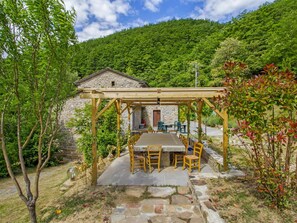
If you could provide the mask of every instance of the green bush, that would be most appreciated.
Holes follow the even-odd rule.
[[[74,119],[73,117],[68,124],[68,127],[75,128],[75,132],[81,136],[77,141],[77,145],[79,150],[83,153],[85,158],[85,162],[89,164],[92,162],[92,144],[91,121],[91,105],[87,104],[84,108],[76,110]],[[117,146],[117,131],[116,127],[117,123],[116,112],[114,107],[112,107],[105,112],[99,119],[97,123],[97,150],[100,157],[105,157],[109,154],[110,146]],[[102,109],[106,102],[103,102],[98,110]]]
[[[4,127],[6,133],[5,137],[5,141],[7,149],[8,156],[12,167],[13,172],[18,173],[21,169],[18,156],[18,149],[16,131],[17,133],[16,126],[16,120],[10,118]],[[37,165],[38,161],[38,153],[37,149],[38,139],[38,134],[39,136],[38,130],[36,130],[27,146],[23,150],[23,155],[26,167],[33,167]],[[0,178],[8,176],[6,165],[3,154],[0,148]],[[51,155],[49,162],[48,160],[47,166],[53,166],[58,164],[58,161],[55,156]],[[42,155],[46,155],[47,151],[47,141],[45,137],[44,144],[42,151]],[[51,152],[53,154],[60,149],[58,144],[54,144],[52,147]],[[27,129],[24,129],[21,133],[23,137],[28,136],[30,128]],[[28,122],[28,126],[31,124]],[[1,142],[0,145],[1,147]]]
[[[215,114],[213,114],[207,117],[204,117],[202,118],[205,125],[206,124],[208,126],[213,127],[217,127],[215,126],[222,125],[223,123],[223,122],[222,118]]]

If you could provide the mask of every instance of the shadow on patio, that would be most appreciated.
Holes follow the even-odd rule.
[[[182,170],[182,167],[180,165],[176,170],[172,166],[164,168],[163,167],[159,173],[156,169],[151,173],[140,170],[136,170],[134,174],[131,174],[129,168],[129,155],[127,154],[117,158],[116,158],[97,180],[97,185],[132,185],[155,186],[188,186],[189,179],[188,170]],[[205,164],[202,159],[201,166],[201,171],[202,172],[198,173],[197,169],[192,171],[191,175],[204,175],[213,176],[217,173],[213,171],[208,164]]]

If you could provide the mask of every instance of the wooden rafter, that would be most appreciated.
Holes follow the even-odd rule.
[[[224,119],[224,115],[217,109],[215,107],[208,99],[204,98],[202,98],[205,103],[214,111],[222,118]]]
[[[97,113],[96,118],[97,119],[107,110],[109,109],[116,100],[117,99],[112,99],[107,103],[109,104],[106,104],[104,108],[99,112]]]

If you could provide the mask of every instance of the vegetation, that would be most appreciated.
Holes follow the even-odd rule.
[[[225,67],[227,76],[226,83],[228,89],[222,105],[228,108],[229,112],[234,115],[238,122],[238,127],[235,131],[240,137],[249,139],[251,142],[250,148],[246,147],[250,152],[251,164],[254,170],[256,179],[259,184],[258,191],[265,194],[272,204],[280,208],[284,208],[297,196],[297,169],[296,164],[297,156],[296,152],[297,140],[297,82],[294,74],[288,71],[282,72],[273,65],[268,65],[263,69],[263,73],[258,76],[247,80],[239,76],[238,72],[246,66],[240,63],[228,62]]]
[[[211,204],[218,211],[220,215],[226,222],[235,223],[244,223],[248,222],[255,223],[274,222],[275,223],[291,223],[297,221],[297,213],[296,204],[292,204],[291,207],[285,210],[277,210],[273,209],[268,206],[263,198],[262,194],[260,194],[256,191],[257,186],[253,180],[249,178],[228,179],[224,179],[211,179],[207,180],[207,183],[209,191]]]
[[[92,146],[91,121],[91,105],[87,105],[83,109],[79,109],[76,111],[75,116],[69,123],[69,127],[74,127],[76,133],[80,135],[80,138],[77,140],[78,148],[84,155],[85,162],[90,165],[92,161],[92,149],[91,151]],[[117,145],[117,129],[115,128],[117,120],[116,116],[115,107],[112,107],[106,111],[99,119],[97,123],[97,132],[98,152],[99,156],[104,157],[111,153],[112,147]],[[101,103],[100,108],[101,110],[105,105],[106,103]]]
[[[14,181],[19,194],[31,212],[31,221],[36,221],[35,206],[39,194],[38,190],[40,171],[51,162],[50,156],[58,147],[57,138],[58,132],[57,123],[63,102],[72,92],[71,85],[76,77],[71,73],[77,73],[80,78],[107,67],[119,70],[148,82],[151,87],[194,87],[194,67],[199,66],[198,86],[222,86],[224,73],[222,67],[227,60],[244,62],[244,66],[236,67],[231,64],[236,69],[234,83],[230,78],[228,83],[234,92],[229,99],[234,101],[229,110],[235,118],[241,120],[238,130],[253,142],[251,155],[259,185],[258,189],[262,192],[277,206],[281,208],[286,206],[296,194],[296,174],[289,168],[296,159],[293,155],[296,148],[296,90],[296,77],[294,73],[286,72],[287,67],[293,72],[297,72],[297,6],[294,0],[277,0],[273,3],[263,5],[259,10],[249,13],[244,13],[225,24],[202,20],[185,19],[169,21],[134,29],[125,30],[106,37],[88,41],[72,47],[75,40],[73,26],[74,14],[65,10],[60,0],[21,1],[1,0],[0,5],[0,81],[2,88],[0,88],[0,143],[2,149],[0,153],[0,176],[7,176],[8,172]],[[110,146],[116,144],[115,113],[111,108],[98,123],[98,150],[100,155],[104,157],[110,152]],[[89,107],[79,111],[71,124],[81,136],[79,146],[83,152],[87,161],[91,159],[90,151],[91,143]],[[208,124],[219,125],[221,120],[211,114],[211,110],[204,108],[203,113],[210,116],[205,120]],[[33,191],[26,167],[37,166],[35,185]],[[15,175],[16,170],[22,171],[25,181],[26,195],[22,190]],[[264,69],[265,75],[261,75],[248,81],[244,80],[260,73],[265,64],[275,63],[279,68],[272,66]],[[181,120],[186,120],[185,109],[180,111]],[[195,114],[191,114],[191,119],[195,118]]]
[[[198,86],[217,86],[222,84],[224,73],[220,70],[226,60],[234,60],[243,62],[248,65],[246,75],[258,74],[266,64],[273,63],[279,66],[281,70],[288,68],[293,71],[297,71],[296,53],[297,49],[297,41],[295,37],[297,33],[297,6],[294,0],[277,0],[270,4],[265,4],[256,11],[242,14],[228,23],[224,24],[202,20],[187,19],[164,22],[154,25],[149,25],[139,28],[122,31],[106,37],[87,41],[78,45],[77,52],[72,64],[72,69],[81,77],[86,76],[98,70],[108,67],[124,72],[148,82],[151,87],[161,86],[172,87],[178,86],[183,87],[194,86],[194,67],[196,63],[199,68]]]
[[[70,47],[75,41],[74,28],[74,13],[65,10],[62,3],[56,0],[44,0],[38,1],[26,0],[22,1],[2,0],[0,4],[0,81],[1,85],[0,94],[0,135],[2,152],[8,172],[15,185],[19,196],[29,210],[31,222],[37,222],[36,209],[36,202],[39,196],[39,182],[41,170],[48,164],[58,130],[58,118],[64,101],[71,91],[70,84],[74,79],[69,73]],[[36,173],[33,183],[28,176],[26,164],[33,161],[36,165]],[[21,170],[25,186],[21,188],[20,183],[13,171],[13,166],[18,166]]]

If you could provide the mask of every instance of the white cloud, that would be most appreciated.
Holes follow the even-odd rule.
[[[199,19],[208,19],[218,21],[218,20],[223,21],[227,19],[228,17],[233,16],[233,17],[237,15],[244,10],[253,10],[257,8],[266,2],[272,2],[275,0],[256,0],[258,1],[252,0],[207,0],[201,1],[203,0],[197,0],[204,3],[200,6],[195,7],[195,13],[192,14],[191,17]],[[194,1],[192,0],[183,0],[184,2],[187,1]]]
[[[180,18],[179,17],[171,16],[164,16],[166,17],[162,17],[157,20],[157,22],[163,22],[175,19],[175,20],[179,20]]]
[[[159,4],[162,3],[163,0],[145,0],[144,4],[147,9],[153,12],[157,12],[159,10],[158,7]]]
[[[137,19],[130,23],[129,22],[125,28],[130,28],[141,27],[145,25],[146,25],[150,24],[148,22],[143,20],[139,18]]]
[[[117,31],[117,29],[115,28],[110,28],[106,29],[106,27],[102,26],[98,23],[97,22],[93,22],[93,23],[86,25],[81,31],[77,32],[78,39],[81,41],[85,41],[85,40],[97,38],[106,36],[111,34]]]
[[[77,16],[75,28],[78,30],[77,34],[80,41],[83,41],[88,39],[100,37],[105,36],[111,34],[116,31],[120,30],[122,28],[118,21],[119,15],[128,15],[130,11],[131,7],[127,0],[113,0],[115,1],[107,0],[65,0],[65,5],[67,9],[74,8]]]

